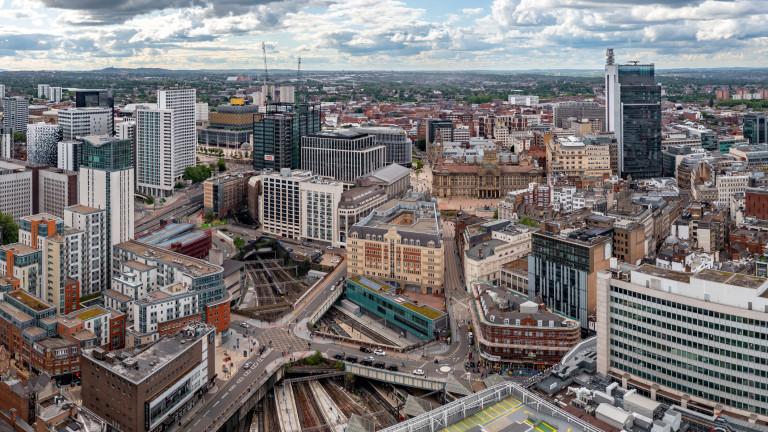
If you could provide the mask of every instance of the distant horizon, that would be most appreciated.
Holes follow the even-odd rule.
[[[119,0],[0,0],[0,19],[4,20],[0,36],[0,53],[3,69],[10,71],[82,71],[112,67],[206,70],[262,69],[264,44],[269,68],[295,70],[300,56],[304,70],[323,71],[358,71],[383,70],[369,65],[387,65],[386,70],[411,71],[453,71],[457,65],[479,71],[550,70],[590,70],[602,67],[606,48],[615,49],[617,63],[633,60],[664,66],[659,70],[685,68],[768,68],[768,47],[764,23],[768,21],[768,11],[762,2],[751,0],[649,0],[644,2],[596,0],[458,0],[451,2],[431,0],[176,0],[128,2]]]

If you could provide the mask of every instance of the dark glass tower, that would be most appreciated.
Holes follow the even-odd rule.
[[[768,143],[768,124],[766,121],[766,114],[762,112],[754,113],[745,114],[743,120],[743,134],[750,144],[764,144]]]
[[[661,87],[655,83],[654,65],[620,65],[618,74],[621,106],[622,134],[621,144],[623,149],[623,164],[622,177],[645,178],[658,177],[662,175],[661,149]]]
[[[268,104],[266,113],[254,115],[253,134],[253,165],[255,170],[271,169],[276,170],[283,168],[298,169],[301,165],[300,157],[301,153],[301,137],[321,131],[321,111],[319,105],[308,103],[293,104],[283,103]]]

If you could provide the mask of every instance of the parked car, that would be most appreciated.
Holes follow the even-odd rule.
[[[374,363],[370,360],[366,359],[360,361],[360,364],[366,366],[370,366]]]
[[[373,367],[381,369],[384,369],[385,367],[385,363],[383,362],[375,362],[374,364],[373,362]]]
[[[387,353],[383,350],[379,348],[378,348],[374,350],[374,354],[378,356],[385,356],[386,354]]]
[[[241,322],[240,325],[240,327],[245,328],[249,328],[249,324],[246,322]]]
[[[244,370],[245,369],[249,369],[253,366],[253,362],[249,361],[243,365]]]
[[[358,362],[358,358],[355,356],[347,356],[345,360],[348,362],[352,363],[356,363]]]
[[[371,351],[368,347],[362,346],[361,345],[360,350],[361,352],[366,353],[370,353]]]
[[[338,360],[343,360],[344,358],[344,354],[342,353],[338,353],[334,355],[334,358]]]
[[[387,366],[387,369],[391,371],[398,371],[399,369],[397,365],[392,364]]]
[[[426,375],[425,374],[423,370],[419,368],[420,369],[415,369],[413,372],[414,375],[422,376]]]

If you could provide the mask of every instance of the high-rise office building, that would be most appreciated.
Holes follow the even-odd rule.
[[[69,171],[52,167],[46,169],[40,170],[38,174],[38,211],[41,213],[49,213],[57,217],[62,218],[64,208],[78,203],[78,173],[74,171]]]
[[[605,70],[606,124],[606,130],[615,133],[618,144],[618,166],[620,174],[624,177],[641,178],[660,177],[662,172],[661,153],[661,87],[655,81],[654,64],[640,64],[636,63],[621,65],[615,64],[613,50],[608,49]]]
[[[532,252],[528,257],[529,296],[533,300],[540,298],[550,310],[578,321],[584,330],[594,330],[594,317],[596,305],[596,293],[595,288],[597,273],[608,268],[612,252],[611,230],[585,229],[564,235],[556,234],[545,230],[532,234]]]
[[[99,107],[108,109],[110,113],[109,118],[109,130],[106,132],[94,132],[82,135],[110,134],[114,134],[114,98],[111,90],[101,89],[68,89],[75,103],[75,107],[78,108]]]
[[[81,295],[85,296],[109,289],[109,252],[111,248],[108,242],[107,231],[107,215],[106,210],[80,205],[64,208],[64,222],[66,226],[83,232],[81,260],[81,276],[80,283]]]
[[[0,100],[2,100],[6,95],[6,87],[4,84],[0,84]]]
[[[278,170],[284,168],[299,168],[301,164],[301,137],[321,131],[321,111],[319,105],[306,103],[296,104],[275,103],[267,105],[267,113],[254,114],[253,135],[253,159],[254,169],[259,170],[267,169]]]
[[[355,131],[366,134],[374,135],[376,145],[384,145],[386,148],[386,158],[387,164],[395,163],[403,166],[410,167],[412,163],[412,143],[405,130],[398,126],[365,126],[354,129]]]
[[[287,168],[282,168],[279,173],[266,174],[261,176],[261,196],[258,203],[259,207],[259,220],[265,233],[271,234],[287,238],[298,239],[302,237],[301,214],[301,204],[300,183],[315,180],[316,176],[307,171],[293,171]]]
[[[28,100],[22,97],[7,97],[2,99],[4,116],[3,121],[3,128],[11,134],[18,132],[25,134],[28,121],[29,111],[29,105]]]
[[[386,165],[386,147],[375,143],[374,136],[361,133],[354,129],[339,129],[341,130],[320,132],[302,137],[301,142],[301,169],[310,171],[314,174],[324,177],[329,177],[347,183],[354,183],[356,179],[363,177]]]
[[[749,113],[744,115],[743,120],[743,132],[744,138],[748,140],[750,144],[764,144],[768,143],[768,121],[766,121],[766,112],[756,112],[754,113]]]
[[[88,136],[82,138],[81,164],[79,174],[79,196],[80,204],[106,210],[108,216],[107,221],[107,237],[109,246],[134,238],[134,178],[132,142],[128,140],[122,140],[106,136]]]
[[[62,98],[62,87],[54,86],[50,87],[49,86],[47,100],[50,102],[56,103],[61,102]]]
[[[90,135],[107,135],[111,134],[112,128],[112,109],[103,107],[82,107],[80,108],[71,108],[58,111],[58,123],[62,130],[62,140],[66,141],[79,139],[77,138]]]
[[[426,119],[426,142],[427,146],[436,142],[453,141],[453,123],[451,120],[437,119],[430,119]]]
[[[321,179],[317,179],[307,182],[303,182],[299,185],[301,204],[302,238],[310,239],[328,243],[335,247],[339,245],[339,205],[344,188],[342,183],[329,181]]]
[[[60,125],[54,125],[42,122],[27,125],[27,161],[36,164],[55,166],[58,160],[58,148],[57,143],[62,139],[62,131]]]
[[[80,284],[82,277],[82,267],[85,237],[85,232],[72,228],[65,228],[60,232],[46,238],[45,257],[45,270],[46,274],[44,294],[43,299],[57,308],[57,313],[64,314],[72,312],[79,307],[80,289]]]
[[[136,113],[136,180],[138,191],[147,195],[164,197],[172,194],[176,179],[174,175],[173,134],[173,114],[171,110],[151,109],[138,109]]]
[[[40,213],[20,218],[18,236],[19,243],[40,251],[41,272],[37,277],[39,281],[37,285],[37,290],[29,292],[39,298],[45,298],[46,283],[48,274],[47,255],[47,239],[63,231],[64,224],[62,219],[46,213]]]
[[[194,166],[196,162],[196,145],[197,141],[195,117],[196,89],[170,89],[166,90],[157,90],[158,110],[172,110],[172,122],[171,126],[172,136],[172,172],[175,179],[180,179],[187,167]]]
[[[673,271],[650,265],[622,268],[622,273],[600,272],[597,281],[597,373],[619,381],[625,389],[636,388],[648,393],[652,399],[662,403],[678,405],[706,415],[747,419],[755,430],[764,430],[768,421],[768,399],[766,395],[766,376],[768,372],[764,355],[768,348],[768,283],[765,278],[708,269],[693,274]]]

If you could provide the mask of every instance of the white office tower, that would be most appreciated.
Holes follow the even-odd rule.
[[[170,196],[173,192],[176,178],[174,174],[173,163],[174,156],[173,151],[173,110],[157,109],[137,109],[135,114],[136,122],[136,179],[137,189],[140,193],[152,196],[161,197]]]
[[[125,120],[116,124],[116,137],[120,139],[127,139],[133,142],[136,136],[136,120]]]
[[[302,238],[316,240],[329,243],[334,247],[339,246],[339,225],[338,208],[344,188],[343,184],[339,182],[332,182],[317,178],[309,181],[301,182],[299,186],[301,201],[301,216]]]
[[[109,252],[111,248],[108,243],[106,234],[107,228],[107,217],[106,210],[80,205],[64,208],[64,225],[83,232],[82,242],[83,246],[81,266],[81,296],[85,296],[108,289],[109,272]]]
[[[57,143],[57,168],[69,171],[79,171],[79,159],[80,149],[82,145],[81,141],[71,140],[66,141],[61,141]]]
[[[4,115],[3,122],[3,127],[7,133],[12,133],[18,132],[25,134],[28,121],[29,109],[29,105],[28,100],[22,97],[7,97],[2,100],[3,104],[3,111]]]
[[[298,239],[302,237],[300,184],[318,178],[309,171],[301,171],[284,168],[278,173],[266,174],[261,177],[262,183],[261,196],[258,203],[259,207],[259,217],[264,233],[272,234],[287,238]]]
[[[196,89],[172,89],[170,90],[158,90],[158,109],[163,110],[172,110],[172,163],[174,179],[181,179],[185,169],[196,164],[196,132],[195,113]]]
[[[5,97],[6,87],[4,84],[0,84],[0,99],[6,98]]]
[[[269,103],[295,103],[295,86],[283,85],[277,86],[274,84],[264,84],[259,91],[251,94],[253,100],[253,104],[259,106],[265,106]]]
[[[49,93],[50,85],[46,84],[38,84],[37,98],[42,99],[47,99]]]
[[[62,98],[62,87],[49,87],[47,98],[48,101],[51,102],[56,103],[61,102]]]
[[[27,161],[31,163],[47,165],[52,166],[57,165],[58,155],[58,150],[57,143],[61,140],[62,134],[60,126],[42,122],[27,124]]]
[[[130,240],[134,237],[134,223],[135,219],[134,188],[133,146],[131,141],[118,139],[104,135],[100,136],[87,136],[82,138],[81,161],[78,183],[79,203],[86,206],[107,210],[107,232],[108,244],[113,245]]]
[[[13,141],[11,133],[7,133],[4,129],[0,128],[0,158],[8,159],[12,159],[13,153]]]
[[[282,85],[277,88],[277,94],[276,96],[279,102],[284,103],[295,103],[295,87],[288,85]]]
[[[0,212],[10,215],[16,220],[32,214],[33,208],[33,171],[25,169],[25,166],[5,161],[0,161]]]
[[[95,135],[109,135],[112,131],[112,110],[108,107],[83,107],[79,108],[72,108],[58,111],[58,123],[62,130],[62,140],[74,140],[84,136]]]

